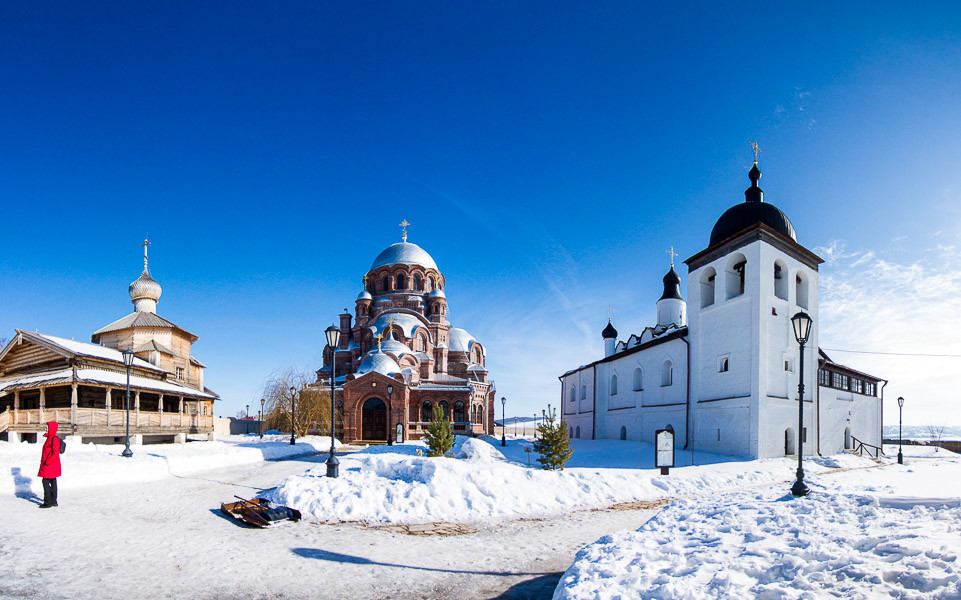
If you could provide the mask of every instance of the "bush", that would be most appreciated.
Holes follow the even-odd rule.
[[[533,450],[541,456],[536,461],[541,463],[544,470],[563,470],[566,463],[573,454],[573,449],[570,444],[567,425],[563,420],[556,422],[556,413],[548,404],[548,409],[544,414],[546,423],[536,426],[539,437],[533,444]]]
[[[428,425],[424,438],[429,448],[428,456],[433,457],[443,456],[450,452],[454,443],[454,436],[451,422],[448,420],[445,412],[441,410],[440,406],[434,406],[432,417]]]

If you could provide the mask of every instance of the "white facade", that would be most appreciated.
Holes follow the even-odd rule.
[[[605,330],[605,358],[562,375],[563,418],[580,437],[653,441],[654,431],[669,425],[675,430],[675,442],[687,448],[740,456],[767,457],[795,454],[799,438],[803,440],[803,454],[834,453],[850,446],[852,437],[879,447],[881,440],[881,409],[878,397],[846,389],[833,389],[818,385],[819,264],[822,260],[796,242],[790,221],[775,206],[762,204],[756,165],[745,204],[733,207],[717,222],[709,247],[688,259],[687,303],[678,296],[673,268],[664,278],[665,292],[657,304],[658,326],[615,346],[611,354],[609,331]],[[804,431],[798,432],[798,385],[802,361],[790,318],[802,310],[814,320],[803,355]],[[876,386],[877,378],[862,374],[861,386]],[[661,376],[670,364],[671,382]],[[642,383],[635,390],[638,372]]]

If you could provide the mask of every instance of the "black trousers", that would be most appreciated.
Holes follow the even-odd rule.
[[[43,504],[57,506],[57,478],[43,478],[42,481],[43,489],[44,493]]]

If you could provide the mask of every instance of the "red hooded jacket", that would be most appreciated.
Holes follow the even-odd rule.
[[[47,422],[48,428],[48,432],[43,435],[47,438],[43,445],[41,462],[38,477],[45,478],[56,478],[61,475],[60,452],[60,440],[56,436],[58,425],[55,421]]]

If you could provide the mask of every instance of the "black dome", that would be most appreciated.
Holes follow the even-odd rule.
[[[763,191],[756,185],[761,175],[756,162],[749,174],[752,184],[745,192],[746,202],[734,206],[725,211],[717,221],[711,233],[709,245],[713,245],[725,239],[741,230],[757,223],[762,223],[797,242],[794,227],[788,218],[782,211],[772,204],[763,202]]]
[[[684,300],[680,294],[679,286],[681,281],[679,276],[674,269],[672,265],[668,273],[663,278],[664,290],[660,300],[669,299],[677,299]]]
[[[602,335],[604,339],[616,338],[618,334],[616,330],[612,325],[610,320],[607,325],[602,332]]]

